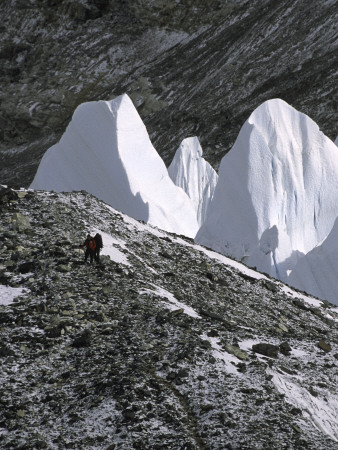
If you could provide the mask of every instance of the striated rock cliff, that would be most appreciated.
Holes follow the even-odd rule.
[[[3,0],[0,5],[1,23],[0,34],[0,182],[28,186],[45,151],[60,139],[76,107],[86,101],[111,99],[125,92],[131,96],[149,130],[153,144],[168,165],[182,140],[192,134],[199,137],[206,158],[216,169],[221,158],[231,147],[243,123],[257,106],[267,99],[279,97],[310,116],[331,139],[337,135],[335,117],[337,109],[336,89],[337,83],[337,42],[335,30],[337,15],[335,1],[327,0],[321,2],[301,0],[278,2],[274,0],[213,0],[207,3],[201,0],[138,0]]]

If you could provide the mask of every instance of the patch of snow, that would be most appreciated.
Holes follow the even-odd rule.
[[[9,433],[8,429],[0,427],[0,437]]]
[[[319,307],[322,306],[322,302],[318,299],[306,295],[296,291],[289,287],[285,285],[281,286],[281,290],[289,296],[293,298],[299,298],[310,305],[315,307]]]
[[[16,297],[20,296],[26,293],[28,291],[20,287],[13,287],[2,285],[0,285],[0,305],[8,305],[12,303]]]
[[[300,349],[294,348],[292,348],[291,352],[292,356],[299,358],[304,359],[304,358],[309,356],[308,353]]]
[[[296,377],[289,375],[283,375],[272,370],[268,369],[267,373],[273,376],[272,380],[279,392],[285,395],[287,401],[296,407],[301,409],[305,417],[320,431],[328,436],[333,440],[338,442],[338,395],[328,391],[327,395],[320,395],[314,396],[305,388],[300,385]]]
[[[100,230],[96,229],[92,234],[100,233],[102,236],[103,244],[103,248],[101,251],[101,255],[105,255],[109,256],[111,260],[117,263],[122,264],[129,266],[131,265],[126,254],[120,251],[116,246],[120,246],[123,250],[127,248],[125,242],[111,235]]]
[[[92,436],[96,436],[102,434],[106,432],[106,425],[107,419],[110,419],[111,423],[115,423],[116,418],[120,416],[120,414],[117,409],[115,400],[110,398],[108,399],[103,399],[99,406],[88,409],[84,421],[87,425],[86,429],[91,431]],[[112,428],[115,429],[115,427]]]
[[[205,334],[201,335],[202,339],[209,341],[213,350],[212,354],[215,359],[223,361],[225,368],[226,372],[237,376],[241,376],[234,365],[238,363],[239,359],[235,356],[223,350],[218,343],[218,338],[210,337]]]
[[[44,330],[37,327],[32,327],[28,330],[32,333],[45,334],[45,331]]]
[[[146,294],[154,294],[167,299],[168,301],[169,299],[170,304],[166,303],[171,310],[179,309],[183,309],[185,314],[189,315],[190,317],[197,318],[201,318],[199,314],[191,307],[180,302],[175,298],[173,294],[160,287],[156,286],[154,286],[155,290],[145,289],[139,291],[139,295]]]
[[[260,340],[256,339],[248,339],[240,342],[237,344],[241,347],[240,348],[248,352],[251,352],[252,350],[252,346],[261,342]]]

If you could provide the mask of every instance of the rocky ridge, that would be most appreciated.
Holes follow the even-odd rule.
[[[23,291],[9,305],[0,305],[0,439],[2,448],[67,448],[128,449],[132,448],[207,449],[337,449],[337,408],[338,310],[331,305],[290,290],[281,283],[245,268],[182,237],[164,232],[128,218],[85,192],[59,194],[28,191],[14,191],[2,188],[0,197],[1,213],[0,284]],[[100,265],[83,264],[83,252],[78,247],[87,232],[103,232],[105,246]]]
[[[153,144],[168,166],[181,141],[191,135],[199,137],[207,160],[216,170],[221,159],[233,144],[242,125],[254,109],[266,100],[279,97],[312,118],[330,139],[336,138],[337,84],[337,14],[335,1],[302,0],[278,2],[274,0],[212,0],[207,3],[202,0],[28,0],[3,0],[0,5],[1,23],[0,32],[0,181],[11,185],[29,186],[44,152],[59,140],[77,106],[86,101],[111,99],[125,92],[131,96],[149,131]]]

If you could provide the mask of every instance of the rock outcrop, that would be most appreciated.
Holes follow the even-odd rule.
[[[336,122],[337,50],[336,28],[337,14],[335,1],[297,0],[289,4],[268,0],[212,0],[207,3],[203,0],[139,0],[80,0],[29,0],[1,0],[0,5],[1,26],[0,56],[0,182],[9,184],[29,186],[44,152],[59,140],[77,106],[88,101],[110,99],[127,92],[134,101],[149,131],[153,143],[168,166],[181,141],[188,136],[198,135],[206,158],[216,170],[222,157],[232,146],[242,125],[256,107],[270,98],[279,97],[310,116],[332,140],[337,136]]]

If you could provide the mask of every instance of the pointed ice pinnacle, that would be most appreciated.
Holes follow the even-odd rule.
[[[219,179],[214,196],[208,211],[208,217],[196,236],[197,241],[222,253],[233,257],[283,280],[287,280],[287,275],[294,267],[299,257],[308,252],[328,235],[338,214],[338,150],[332,141],[324,135],[310,118],[296,110],[279,98],[264,103],[254,111],[242,128],[232,149],[222,160],[219,173]]]
[[[217,182],[218,176],[216,172],[206,160],[202,156],[203,152],[197,137],[190,137],[183,140],[174,157],[168,169],[169,175],[175,184],[183,189],[192,201],[197,215],[198,224],[202,225],[206,216],[208,207],[212,199]]]
[[[36,189],[62,191],[85,190],[119,210],[134,218],[139,219],[168,231],[194,237],[198,228],[195,210],[189,197],[171,181],[164,163],[152,145],[145,127],[130,98],[125,94],[111,101],[100,101],[81,104],[75,111],[72,119],[59,143],[50,148],[43,157],[35,177],[30,187]]]

